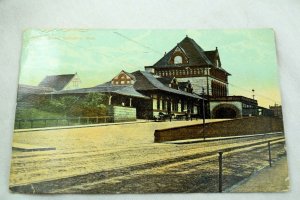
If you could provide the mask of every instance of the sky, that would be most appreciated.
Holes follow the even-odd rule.
[[[38,85],[43,78],[48,75],[68,74],[77,72],[82,82],[81,87],[91,87],[105,82],[110,80],[122,70],[129,72],[140,70],[144,70],[144,66],[151,66],[161,58],[165,52],[169,51],[187,35],[194,40],[205,50],[214,50],[217,46],[219,51],[222,67],[232,75],[229,78],[229,95],[240,95],[252,98],[253,92],[260,106],[267,107],[276,103],[281,104],[275,42],[274,33],[272,29],[216,30],[151,30],[85,29],[53,29],[49,30],[35,29],[29,29],[23,32],[23,39],[22,54],[20,62],[20,71],[19,84]]]

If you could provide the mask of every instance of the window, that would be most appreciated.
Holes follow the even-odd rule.
[[[73,83],[73,87],[77,88],[79,86],[79,82],[74,80]]]
[[[182,64],[182,57],[180,56],[175,56],[174,59],[174,64]]]

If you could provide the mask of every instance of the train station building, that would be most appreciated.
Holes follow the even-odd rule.
[[[179,82],[190,82],[193,88],[194,93],[207,99],[206,104],[206,115],[210,118],[236,118],[240,117],[258,115],[258,104],[256,100],[242,96],[230,96],[229,93],[228,86],[230,73],[226,71],[222,64],[221,58],[217,47],[213,50],[206,51],[196,43],[193,39],[187,36],[176,45],[152,66],[145,66],[145,70],[155,75],[167,78],[175,78]]]

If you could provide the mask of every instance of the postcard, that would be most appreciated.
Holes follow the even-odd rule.
[[[284,192],[289,190],[289,184],[280,92],[277,70],[275,35],[272,29],[210,30],[138,30],[104,29],[29,29],[24,31],[12,148],[12,156],[9,188],[13,193],[48,194],[75,193],[79,194],[160,193],[271,192]]]

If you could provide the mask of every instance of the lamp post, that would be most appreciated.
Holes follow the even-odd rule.
[[[254,109],[253,107],[253,116],[256,116],[257,114],[257,110],[255,109],[257,109],[255,105],[253,105]],[[253,88],[252,91],[253,95],[252,93],[253,100],[255,100],[255,92],[254,94],[255,90]]]
[[[203,127],[203,138],[205,141],[205,131],[204,133],[205,125],[205,107],[204,100],[204,96],[205,92],[204,94],[204,89],[202,86],[202,113],[203,123],[202,121]]]

